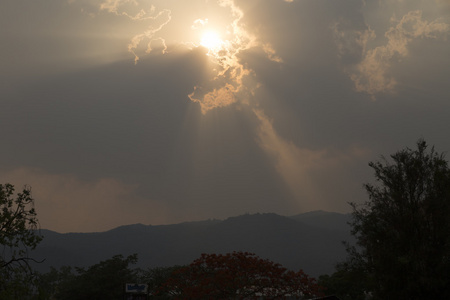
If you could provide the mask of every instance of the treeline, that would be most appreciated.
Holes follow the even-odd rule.
[[[45,274],[37,275],[34,282],[35,290],[30,299],[78,300],[91,299],[125,299],[125,283],[147,284],[148,288],[147,292],[150,299],[251,299],[263,296],[269,299],[278,299],[288,296],[308,299],[323,295],[322,290],[313,278],[311,278],[301,271],[296,272],[285,269],[280,265],[258,257],[254,254],[245,252],[234,252],[226,254],[204,254],[189,265],[164,268],[152,268],[145,270],[130,267],[137,262],[137,256],[133,255],[126,257],[119,255],[91,266],[87,269],[64,267],[59,270],[53,269]]]

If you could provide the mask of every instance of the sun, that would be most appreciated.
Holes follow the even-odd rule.
[[[202,35],[201,39],[200,44],[204,47],[210,50],[215,51],[216,51],[221,48],[224,43],[221,39],[218,33],[214,31],[207,31]]]

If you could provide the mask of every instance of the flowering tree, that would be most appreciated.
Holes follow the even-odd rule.
[[[311,278],[301,270],[297,272],[290,271],[278,264],[266,259],[261,259],[252,253],[244,252],[234,252],[223,255],[219,254],[203,254],[189,265],[180,269],[172,275],[160,289],[161,294],[169,294],[177,299],[198,299],[202,298],[219,299],[254,299],[261,296],[271,299],[277,299],[289,296],[294,296],[305,299],[311,297],[321,295],[321,289],[316,283],[315,279]]]

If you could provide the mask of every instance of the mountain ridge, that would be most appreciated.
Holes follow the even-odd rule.
[[[280,264],[289,269],[302,269],[309,275],[316,276],[333,272],[335,264],[346,257],[346,253],[341,241],[350,240],[350,228],[347,223],[349,215],[336,213],[318,212],[285,217],[272,213],[246,214],[221,220],[208,220],[166,225],[145,225],[140,223],[120,226],[104,232],[82,233],[59,233],[44,229],[40,232],[45,238],[32,254],[37,259],[46,259],[44,263],[36,266],[37,270],[45,273],[51,267],[58,268],[65,265],[83,267],[89,266],[118,254],[127,255],[138,253],[138,267],[147,268],[189,264],[203,253],[225,253],[235,251],[247,251]]]

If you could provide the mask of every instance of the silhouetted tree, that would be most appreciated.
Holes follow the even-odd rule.
[[[75,275],[72,268],[68,266],[63,266],[58,271],[55,267],[51,267],[49,272],[41,274],[36,274],[35,284],[36,288],[32,300],[52,300],[57,299],[55,296],[58,290],[68,288],[64,285],[74,279]]]
[[[76,274],[66,268],[64,276],[59,278],[55,299],[68,300],[83,300],[88,299],[92,300],[115,299],[123,299],[125,283],[129,282],[134,282],[137,278],[136,270],[130,269],[128,265],[137,263],[137,255],[135,254],[125,258],[121,255],[117,255],[109,259],[94,265],[86,269],[82,268],[75,268]]]
[[[352,234],[356,237],[357,243],[356,247],[349,247],[349,260],[341,266],[358,272],[366,284],[366,290],[372,292],[375,299],[450,299],[450,170],[443,154],[436,153],[434,147],[427,151],[427,143],[420,139],[415,150],[407,148],[391,155],[392,163],[383,157],[381,161],[369,163],[375,172],[376,184],[365,184],[370,199],[362,205],[351,203],[353,209]]]
[[[31,286],[33,272],[30,263],[33,259],[29,256],[28,251],[34,249],[43,238],[37,232],[38,222],[34,205],[34,200],[31,196],[31,190],[25,187],[22,192],[15,194],[14,186],[10,184],[0,184],[0,299],[19,299],[24,297],[27,293],[26,288]]]
[[[337,296],[341,300],[366,300],[366,290],[367,288],[365,280],[364,282],[365,274],[364,270],[359,269],[355,266],[348,268],[348,264],[339,264],[336,271],[330,275],[321,275],[318,280],[318,284],[324,288],[327,295],[333,295]]]
[[[161,267],[151,268],[146,271],[142,271],[142,278],[141,282],[148,284],[148,288],[151,299],[171,299],[171,294],[169,290],[164,290],[164,283],[168,281],[171,277],[173,278],[179,269],[183,268],[183,266],[173,266],[171,267]]]
[[[219,254],[202,254],[199,259],[173,273],[169,280],[163,285],[162,290],[176,299],[255,299],[263,295],[267,299],[277,299],[287,296],[295,296],[305,298],[321,295],[320,289],[313,278],[308,277],[302,270],[296,272],[287,270],[280,265],[268,260],[259,258],[255,254],[244,252],[234,252],[223,255]]]

